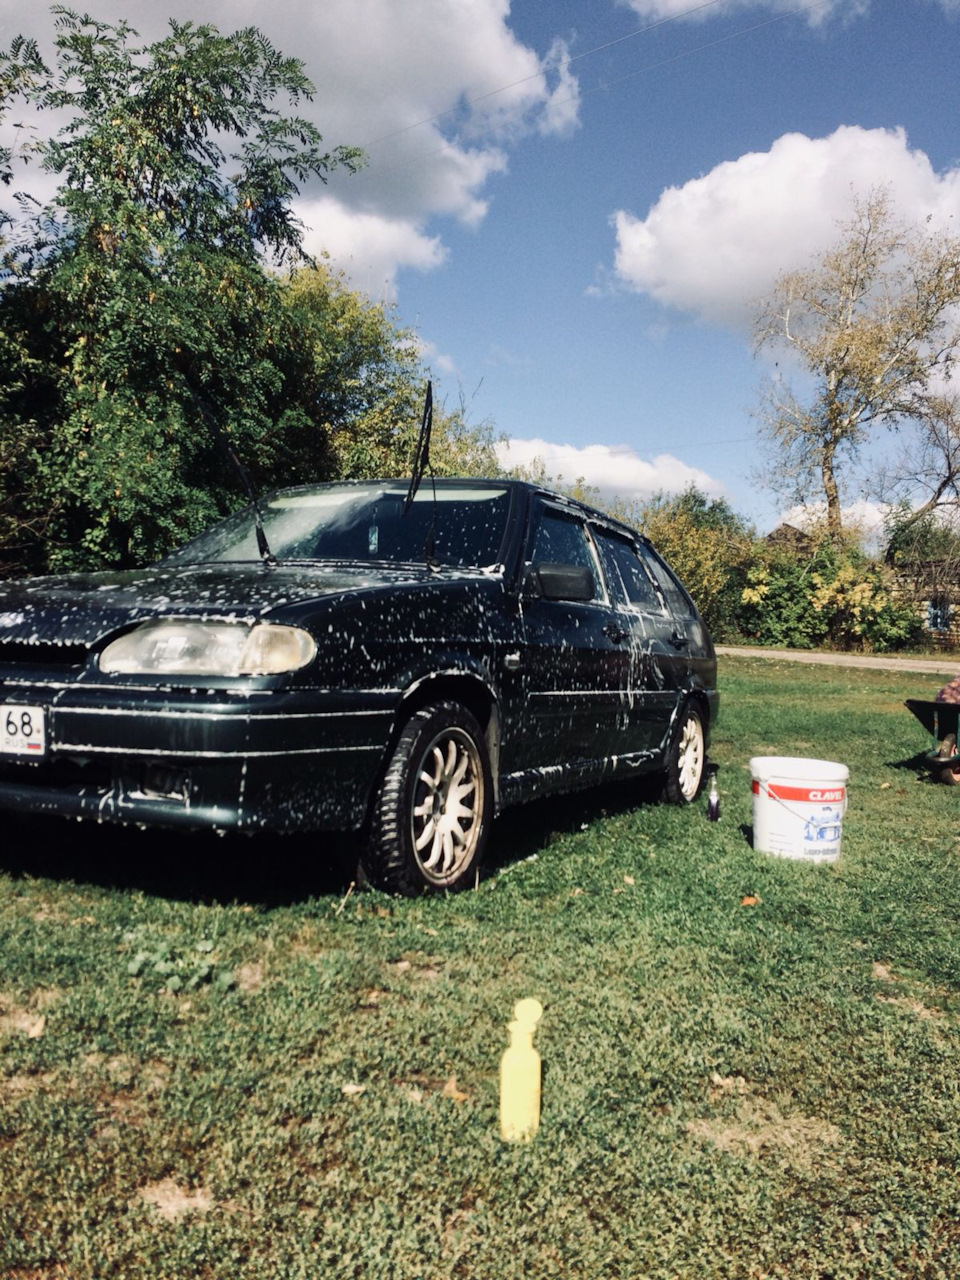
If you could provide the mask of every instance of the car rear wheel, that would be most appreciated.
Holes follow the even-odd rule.
[[[704,730],[701,713],[693,703],[688,703],[682,708],[678,717],[667,753],[664,772],[663,796],[669,803],[682,804],[691,804],[700,793],[704,779],[706,758]]]
[[[424,706],[409,719],[394,749],[373,808],[363,866],[369,880],[378,887],[410,897],[430,891],[457,891],[475,884],[492,818],[492,782],[488,751],[481,728],[470,711],[451,701]]]

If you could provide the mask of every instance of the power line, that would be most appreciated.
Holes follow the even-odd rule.
[[[604,92],[627,81],[727,43],[798,15],[810,12],[834,3],[834,0],[814,0],[808,3],[711,41],[680,52],[658,62],[649,64],[635,71],[590,89],[581,90],[565,99],[558,100],[557,105],[575,101],[590,94]],[[406,168],[413,162],[425,160],[449,150],[455,150],[454,142],[444,140],[439,146],[414,156],[408,156],[392,165],[378,166],[378,173],[390,172],[401,167]],[[380,141],[398,136],[415,128],[451,114],[456,108],[411,125],[375,140]],[[674,21],[720,0],[707,0],[707,3],[653,25],[658,26],[667,21]],[[513,86],[505,86],[482,97],[489,97]],[[590,53],[610,46],[606,45],[578,56],[585,57]],[[648,26],[640,31],[653,29]],[[470,101],[475,102],[483,99],[477,98]],[[630,38],[624,35],[620,40]]]
[[[456,113],[464,107],[469,107],[521,85],[540,78],[542,71],[538,71],[528,76],[498,87],[455,106],[360,144],[363,148],[372,146]],[[568,66],[594,54],[604,51],[618,44],[721,3],[721,0],[703,0],[705,1],[679,13],[648,24],[582,53],[565,59],[564,65]]]
[[[593,89],[585,90],[577,96],[603,91],[651,71],[659,69],[693,55],[704,52],[792,17],[832,4],[835,0],[815,0],[815,3],[806,4],[709,42],[678,53],[656,63],[650,64],[633,72],[610,81]]]
[[[606,90],[625,81],[693,55],[713,48],[776,23],[832,4],[835,0],[814,0],[796,8],[702,45],[687,50],[591,89],[582,90],[566,99],[560,100],[560,104],[576,100],[588,94]],[[360,144],[364,148],[373,146],[457,113],[461,110],[539,78],[543,72],[539,71],[467,100],[460,104]],[[587,51],[564,60],[565,67],[631,39],[687,17],[714,6],[723,0],[705,0],[700,4],[632,31]],[[436,154],[446,148],[442,147],[426,155]]]

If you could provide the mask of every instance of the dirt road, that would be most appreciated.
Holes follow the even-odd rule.
[[[943,657],[927,659],[891,657],[810,651],[717,645],[715,650],[719,656],[739,656],[794,661],[802,663],[846,666],[942,674],[952,676],[960,674],[960,655],[947,655]]]

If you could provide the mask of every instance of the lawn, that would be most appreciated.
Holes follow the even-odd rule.
[[[233,841],[96,830],[97,854],[75,852],[79,827],[51,822],[6,825],[0,856],[0,1273],[5,1279],[272,1280],[354,1277],[401,1280],[585,1277],[598,1280],[944,1277],[960,1276],[960,790],[930,783],[918,765],[926,739],[901,702],[936,690],[939,677],[722,658],[722,715],[712,754],[721,766],[722,821],[656,804],[628,785],[508,812],[495,833],[496,861],[475,893],[413,901],[350,892],[323,868],[327,841]],[[850,802],[838,864],[810,867],[753,852],[748,760],[752,754],[818,755],[850,765]],[[504,1146],[497,1132],[497,1070],[513,1001],[530,994],[546,1008],[536,1040],[544,1062],[542,1129],[530,1146]]]

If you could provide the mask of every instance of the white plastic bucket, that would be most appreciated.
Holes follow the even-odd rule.
[[[783,857],[813,863],[837,861],[840,850],[843,817],[846,810],[849,769],[844,764],[826,760],[768,756],[750,758],[753,799],[753,845],[756,850]]]

